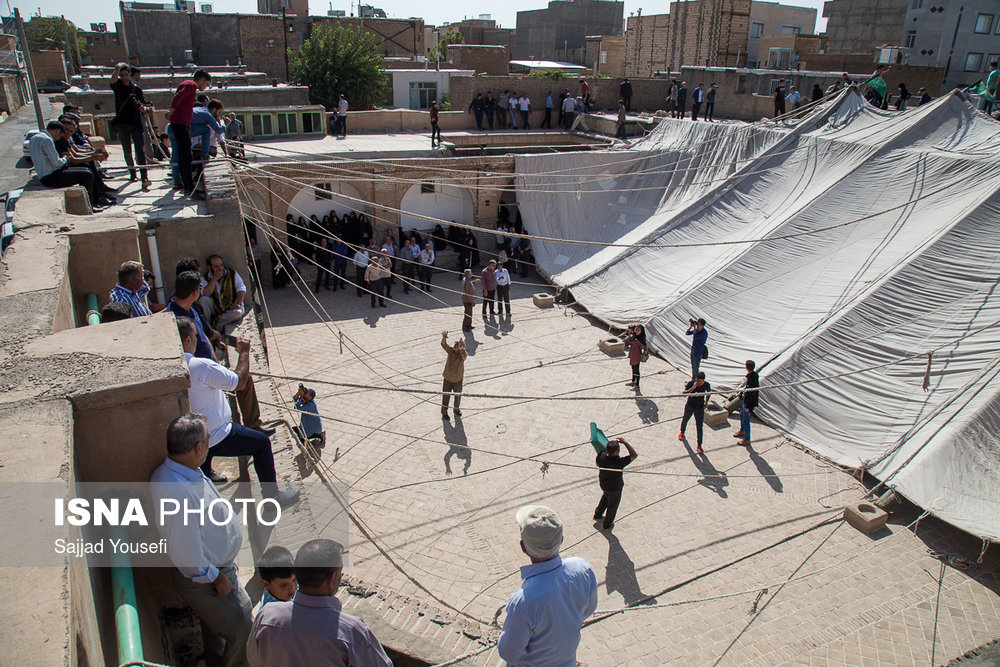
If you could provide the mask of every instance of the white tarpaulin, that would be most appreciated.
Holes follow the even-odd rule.
[[[756,360],[763,386],[787,385],[762,391],[758,414],[794,440],[844,465],[866,466],[872,474],[935,515],[977,536],[997,541],[1000,534],[1000,296],[1000,126],[955,94],[904,113],[877,111],[850,89],[794,123],[716,124],[666,119],[651,135],[628,150],[516,157],[518,200],[526,230],[533,235],[640,247],[614,247],[533,241],[539,267],[598,318],[617,325],[644,322],[651,346],[680,369],[690,369],[688,318],[708,320],[710,358],[700,366],[716,386],[734,386],[742,378],[745,359]],[[930,353],[929,385],[923,388]]]

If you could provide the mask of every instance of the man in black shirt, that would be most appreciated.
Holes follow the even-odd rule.
[[[130,181],[136,181],[136,172],[134,168],[133,151],[134,146],[135,159],[141,167],[146,165],[145,138],[142,116],[146,102],[141,88],[131,80],[130,67],[125,63],[119,63],[117,70],[117,79],[110,85],[115,97],[115,113],[114,122],[116,131],[122,146],[125,160],[130,172]],[[147,188],[151,185],[146,169],[140,168],[140,174],[143,188]]]
[[[775,89],[774,94],[774,113],[775,117],[785,114],[785,80],[780,78],[778,85]]]
[[[603,530],[609,530],[613,528],[614,522],[621,499],[624,484],[622,470],[638,457],[633,447],[624,438],[620,437],[609,441],[605,452],[599,453],[596,458],[596,465],[600,468],[599,477],[599,483],[603,493],[594,515],[594,520],[599,521],[603,519]],[[619,456],[620,445],[625,445],[629,455],[624,457]]]
[[[704,410],[708,392],[712,391],[710,384],[705,380],[706,376],[704,372],[698,372],[696,378],[686,383],[683,394],[694,394],[687,399],[681,424],[678,439],[683,441],[685,437],[685,429],[689,420],[693,415],[696,426],[697,436],[697,453],[703,453],[703,430]]]
[[[742,403],[740,414],[741,430],[733,435],[737,438],[741,438],[738,445],[751,446],[751,440],[750,417],[758,405],[759,391],[759,377],[755,370],[755,364],[754,360],[748,360],[745,365],[747,372],[744,391],[742,393]]]

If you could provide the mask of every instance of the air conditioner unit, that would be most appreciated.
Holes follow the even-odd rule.
[[[209,14],[213,12],[213,8],[212,4],[202,4],[201,7],[201,12],[207,14]]]

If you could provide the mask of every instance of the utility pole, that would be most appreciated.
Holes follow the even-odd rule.
[[[17,7],[14,7],[14,16],[18,34],[26,67],[30,90],[30,93],[33,97],[34,106],[39,131],[45,131],[45,122],[31,64],[30,55],[24,29],[23,22]]]
[[[70,64],[69,75],[76,73],[79,73],[78,65],[83,63],[74,64],[70,50],[68,23],[62,14],[60,18],[63,24],[64,32],[64,56],[69,60]],[[79,51],[77,51],[77,52],[79,56]]]
[[[74,29],[73,33],[74,39],[74,43],[77,59],[78,72],[82,74],[82,57],[80,49],[78,31],[74,24]]]
[[[286,11],[283,5],[281,10],[282,22],[282,27],[284,50],[285,78],[286,84],[289,80],[288,49],[287,39],[288,29],[286,21]]]
[[[943,79],[946,84],[947,81],[953,56],[954,48],[956,43],[960,25],[964,11],[964,6],[960,7],[960,8],[951,45]]]

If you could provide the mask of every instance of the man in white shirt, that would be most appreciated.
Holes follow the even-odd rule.
[[[370,255],[367,249],[359,245],[353,257],[353,261],[356,272],[355,276],[356,280],[357,296],[360,297],[364,295],[364,289],[365,273],[368,267],[370,260]]]
[[[207,474],[211,470],[212,458],[216,456],[230,457],[251,456],[264,497],[276,499],[283,508],[293,506],[299,500],[299,491],[290,489],[278,493],[273,454],[269,436],[259,430],[246,427],[232,422],[232,413],[224,392],[232,392],[246,384],[249,376],[249,342],[239,338],[236,343],[238,361],[234,372],[209,359],[194,356],[198,343],[198,334],[193,320],[186,317],[177,317],[177,325],[190,375],[189,402],[192,411],[205,416],[210,435],[210,449],[200,469]]]
[[[348,103],[345,98],[344,94],[339,94],[339,101],[337,107],[337,114],[340,133],[342,138],[346,138],[346,119],[348,108]]]
[[[506,315],[511,316],[510,300],[509,294],[511,279],[508,271],[502,263],[495,271],[496,285],[496,297],[498,314],[503,316],[503,310],[505,304],[506,306]]]
[[[572,96],[567,95],[562,104],[563,120],[563,129],[569,132],[572,124],[573,124],[576,112],[576,101]]]
[[[528,120],[530,111],[530,100],[528,96],[524,95],[518,101],[523,123],[521,129],[530,129]]]
[[[431,278],[433,270],[433,266],[435,259],[435,254],[429,241],[425,245],[424,250],[420,252],[419,256],[420,264],[420,281],[425,292],[431,293]]]
[[[518,97],[516,91],[511,93],[508,101],[509,107],[508,111],[512,122],[513,129],[518,129],[517,120],[517,111],[519,107]]]
[[[209,511],[210,520],[201,521],[181,514],[165,515],[157,527],[166,542],[168,555],[175,567],[172,576],[175,588],[214,637],[224,642],[223,653],[212,662],[229,667],[244,666],[246,645],[251,625],[251,602],[238,577],[234,561],[242,545],[242,533],[236,512],[229,514],[225,505],[212,503],[222,498],[214,485],[202,473],[200,468],[209,451],[210,435],[204,414],[188,413],[174,420],[167,429],[167,459],[153,472],[149,491],[157,508],[164,499],[171,499],[189,507],[213,507]],[[218,643],[205,638],[206,653],[213,653]]]

